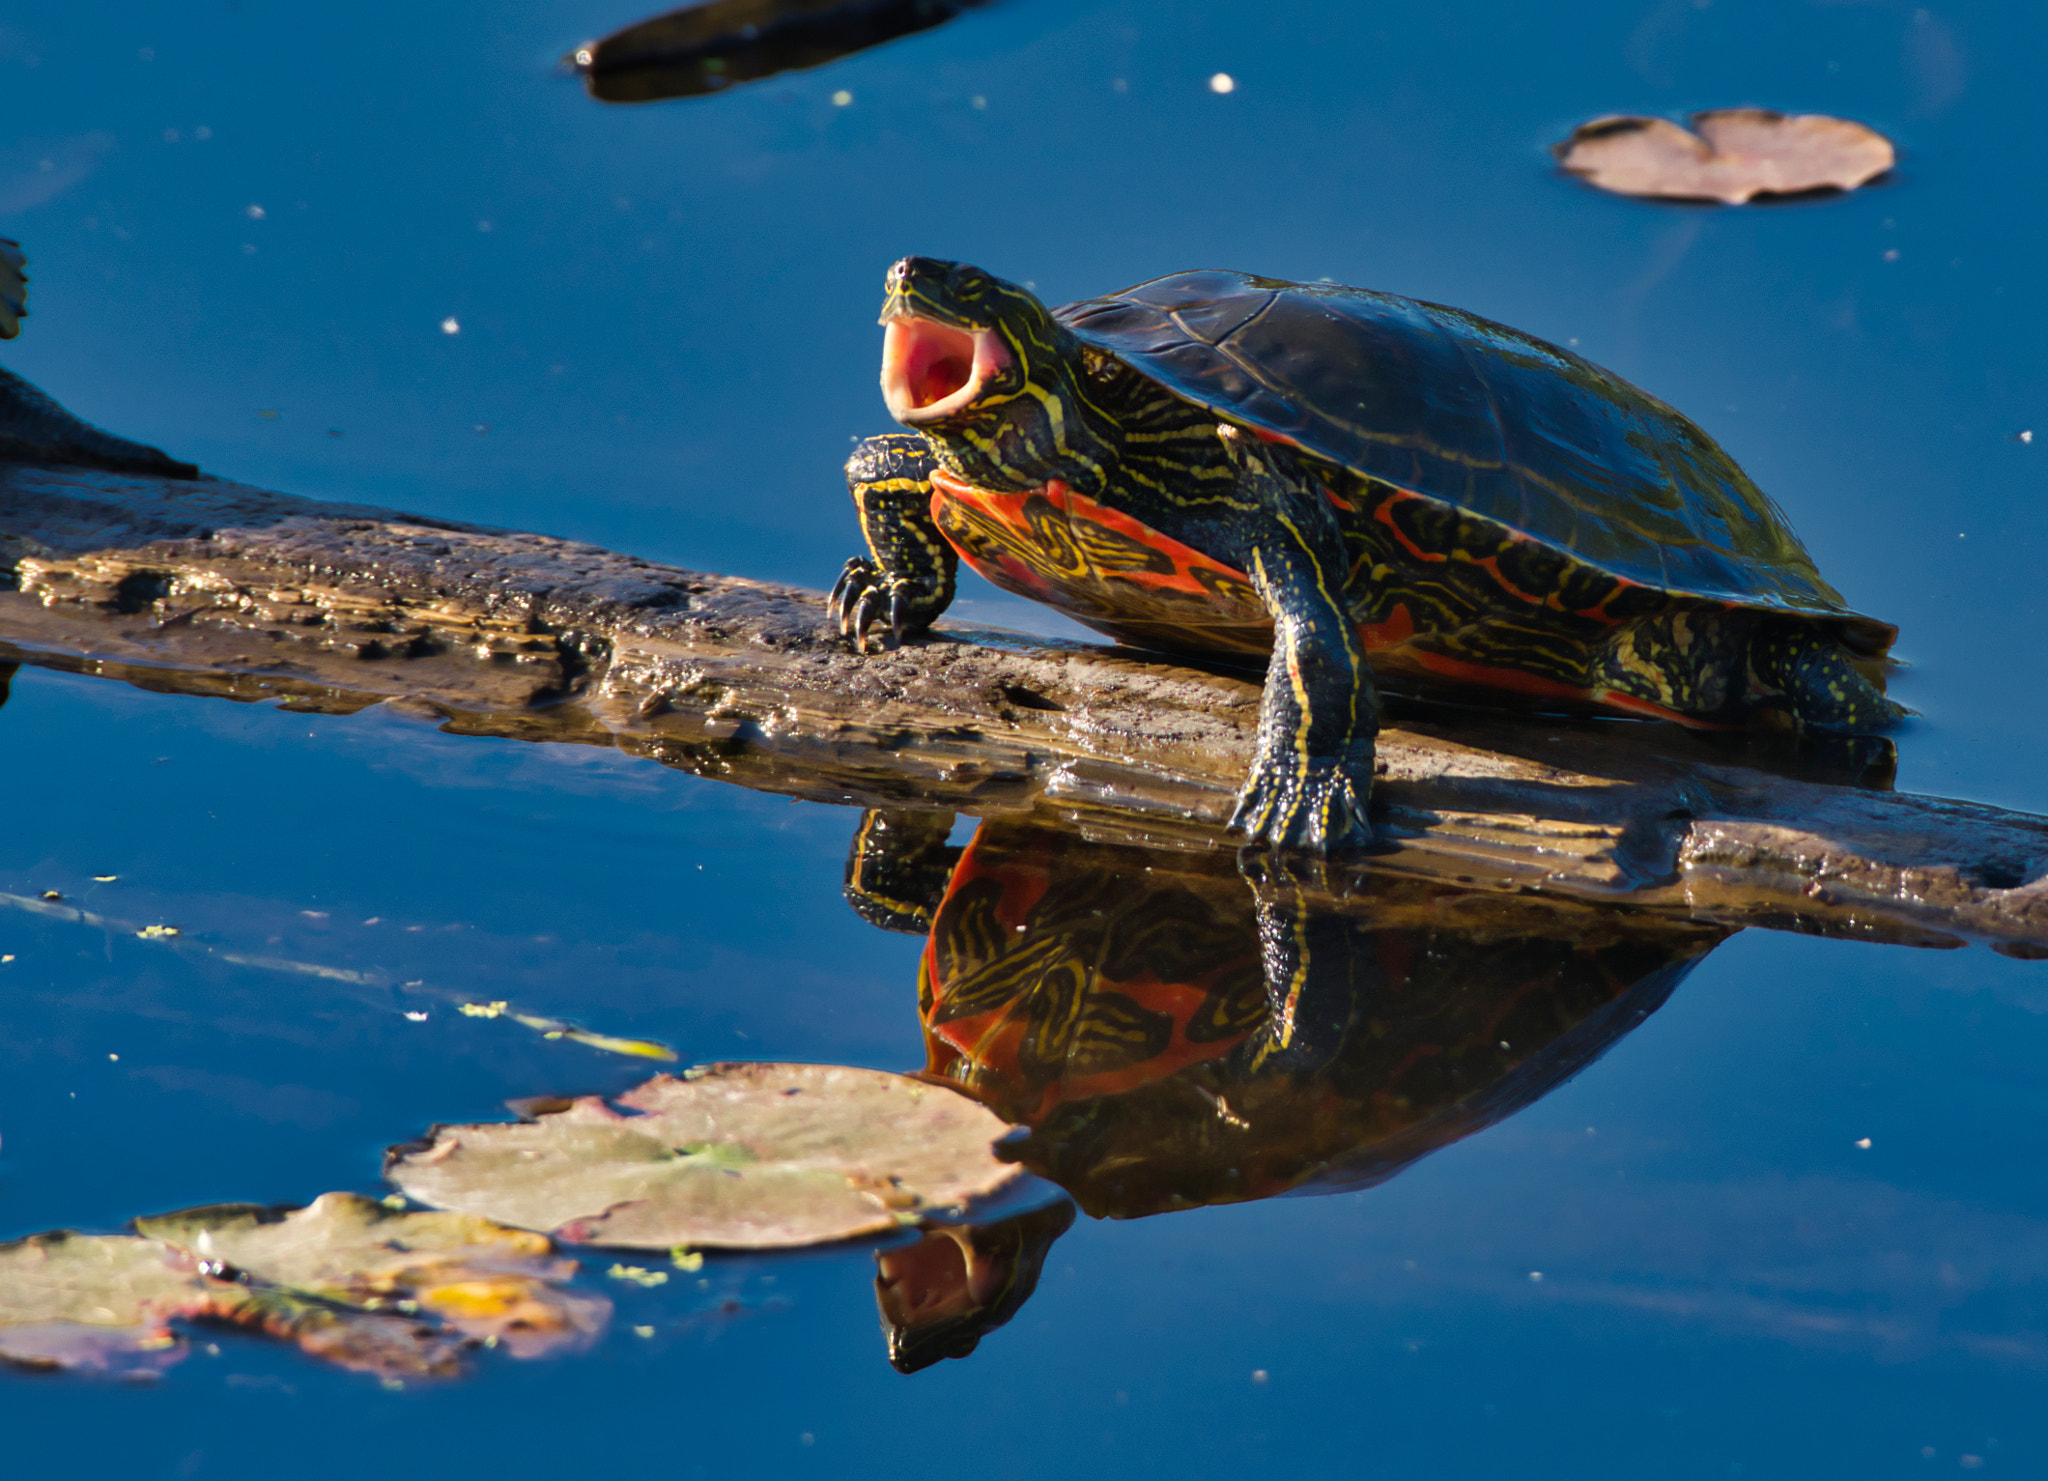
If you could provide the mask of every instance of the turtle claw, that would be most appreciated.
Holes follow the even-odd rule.
[[[1322,856],[1371,846],[1375,836],[1365,808],[1373,768],[1369,752],[1362,764],[1338,758],[1314,758],[1301,768],[1260,758],[1241,793],[1227,827],[1244,835],[1249,843]],[[1367,779],[1363,786],[1355,778],[1361,776]]]
[[[857,651],[864,655],[869,651],[867,642],[868,630],[878,619],[884,599],[884,589],[879,586],[870,586],[863,590],[848,620]]]
[[[869,629],[886,622],[883,648],[898,647],[913,619],[911,608],[917,599],[911,582],[901,577],[890,578],[871,559],[857,556],[849,559],[826,601],[829,618],[838,624],[841,635],[849,639],[858,653],[867,654]]]
[[[840,624],[843,634],[848,610],[848,598],[862,577],[872,572],[872,563],[863,557],[856,556],[848,559],[828,597],[827,608],[831,620]]]

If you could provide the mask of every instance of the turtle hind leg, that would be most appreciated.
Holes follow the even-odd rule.
[[[1768,620],[1758,623],[1749,643],[1749,670],[1758,707],[1783,713],[1797,730],[1835,735],[1867,735],[1894,727],[1908,712],[1856,667],[1841,643],[1816,625],[1796,620]]]
[[[1749,685],[1753,620],[1748,613],[1682,609],[1658,614],[1630,624],[1613,635],[1590,666],[1588,687],[1592,697],[1617,710],[1669,720],[1697,728],[1735,727],[1744,723]]]

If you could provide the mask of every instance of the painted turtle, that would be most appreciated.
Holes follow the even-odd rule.
[[[871,922],[927,933],[918,982],[929,1075],[965,1090],[1029,1133],[1004,1153],[1058,1184],[1095,1216],[1130,1217],[1304,1189],[1365,1187],[1527,1106],[1568,1080],[1646,1018],[1728,931],[1638,910],[1458,889],[1432,882],[1375,876],[1345,899],[1310,893],[1277,861],[1252,859],[1249,888],[1229,854],[1188,854],[1091,841],[1043,824],[986,820],[964,851],[947,845],[948,816],[871,812],[849,853],[848,898]]]
[[[859,647],[877,622],[896,636],[932,623],[951,601],[958,557],[1003,588],[1047,602],[1126,642],[1199,654],[1277,654],[1267,673],[1256,757],[1231,822],[1254,840],[1321,851],[1365,843],[1380,671],[1717,729],[1773,718],[1798,730],[1858,734],[1886,727],[1904,712],[1883,696],[1881,663],[1896,629],[1853,612],[1823,579],[1777,509],[1706,434],[1675,411],[1576,354],[1461,311],[1365,290],[1196,270],[1056,309],[972,266],[906,257],[888,273],[882,386],[891,414],[914,431],[864,441],[846,467],[869,553],[846,564],[830,606]]]

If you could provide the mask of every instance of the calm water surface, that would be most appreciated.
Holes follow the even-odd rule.
[[[0,228],[31,251],[35,314],[5,360],[90,418],[250,483],[563,534],[700,567],[824,585],[857,538],[836,469],[852,438],[883,429],[872,319],[883,267],[905,251],[972,259],[1060,301],[1194,265],[1351,282],[1460,305],[1575,346],[1697,417],[1777,497],[1849,601],[1903,627],[1901,787],[2048,812],[2040,561],[2048,542],[2038,67],[2048,31],[2037,7],[1672,1],[1555,6],[1008,1],[892,47],[711,99],[618,110],[588,100],[552,59],[643,12],[630,3],[249,4],[16,6],[0,15]],[[1052,1247],[1037,1294],[970,1358],[901,1377],[883,1360],[868,1249],[713,1262],[657,1294],[614,1289],[620,1316],[594,1352],[399,1392],[233,1336],[148,1385],[0,1378],[11,1475],[345,1477],[376,1465],[512,1477],[652,1465],[690,1475],[887,1475],[918,1464],[999,1476],[1347,1472],[1460,1476],[1877,1476],[2048,1470],[2048,1200],[2043,1191],[2048,965],[1746,932],[1723,943],[1594,1066],[1525,1110],[1366,1189],[1076,1225]],[[854,814],[737,792],[603,752],[444,737],[412,719],[309,717],[24,670],[0,716],[11,801],[0,837],[0,894],[61,892],[114,927],[0,911],[0,1238],[225,1199],[284,1203],[377,1183],[381,1149],[441,1121],[500,1118],[507,1097],[624,1089],[645,1065],[448,1009],[472,997],[673,1044],[682,1055],[921,1065],[914,940],[864,925],[839,897]],[[1738,104],[1857,116],[1901,141],[1896,177],[1852,198],[1731,212],[1606,199],[1551,174],[1544,146],[1589,115]],[[229,953],[360,969],[403,990],[231,965]],[[979,587],[962,612],[1060,632],[1057,621]],[[182,927],[179,946],[134,940],[120,922]]]

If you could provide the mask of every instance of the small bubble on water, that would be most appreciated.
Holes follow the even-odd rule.
[[[1218,72],[1209,79],[1208,84],[1211,91],[1219,95],[1229,94],[1235,90],[1237,84],[1234,78],[1228,73]]]
[[[457,318],[451,315],[442,320],[439,327],[444,334],[452,336],[459,334],[461,326]]]

